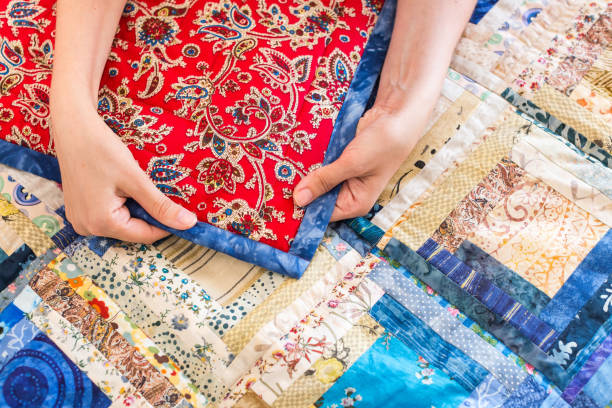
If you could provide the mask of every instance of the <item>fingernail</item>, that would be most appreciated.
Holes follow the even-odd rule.
[[[188,210],[184,209],[182,209],[179,214],[178,217],[179,222],[183,224],[184,225],[193,226],[197,222],[197,218],[195,214]]]
[[[309,204],[313,197],[313,195],[311,191],[307,188],[303,188],[299,190],[297,190],[294,194],[294,200],[298,206],[302,207],[308,204]]]

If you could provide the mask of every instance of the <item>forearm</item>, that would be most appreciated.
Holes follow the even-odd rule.
[[[454,49],[474,8],[476,0],[398,0],[397,8],[392,38],[382,72],[375,106],[399,114],[408,113],[413,110],[416,103],[433,107],[437,99]]]
[[[99,84],[124,5],[126,0],[57,0],[57,17],[55,47],[51,91],[51,115],[57,115],[72,114],[69,110],[77,108],[95,108]]]

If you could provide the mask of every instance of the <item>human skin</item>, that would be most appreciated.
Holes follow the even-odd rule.
[[[359,121],[355,137],[348,145],[337,160],[310,173],[298,183],[294,191],[294,201],[300,206],[305,206],[324,193],[343,182],[331,219],[333,221],[364,215],[370,210],[388,182],[407,157],[422,135],[430,115],[437,100],[455,47],[476,4],[476,0],[398,0],[392,37],[382,71],[379,86],[374,105]]]
[[[97,114],[97,95],[101,77],[124,5],[126,0],[58,0],[55,48],[50,100],[51,130],[62,176],[66,213],[76,232],[82,235],[97,235],[135,242],[150,243],[167,236],[168,232],[131,217],[124,202],[131,197],[159,222],[175,229],[188,229],[197,222],[196,216],[162,194],[135,161],[128,149]],[[474,7],[475,0],[399,0],[391,43],[383,68],[375,104],[359,122],[356,135],[337,161],[314,171],[300,181],[294,192],[294,200],[299,206],[304,206],[344,181],[331,220],[337,220],[362,215],[370,209],[388,181],[406,158],[420,137],[439,94],[453,50]]]

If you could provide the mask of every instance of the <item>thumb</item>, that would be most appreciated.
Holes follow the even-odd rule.
[[[197,218],[194,213],[175,203],[162,193],[147,176],[144,171],[139,178],[139,182],[134,183],[125,191],[137,202],[154,218],[161,223],[169,227],[182,230],[190,228],[197,223]]]
[[[299,182],[294,191],[294,201],[298,206],[303,207],[307,205],[323,194],[329,191],[342,182],[351,177],[350,165],[341,157],[330,164],[317,169],[310,173]]]

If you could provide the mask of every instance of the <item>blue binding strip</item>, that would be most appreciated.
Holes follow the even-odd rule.
[[[396,0],[386,0],[380,14],[376,25],[368,41],[355,75],[352,81],[344,103],[337,117],[323,164],[328,164],[336,160],[355,135],[357,125],[364,112],[382,68],[391,37],[396,7]],[[340,187],[339,185],[326,194],[320,197],[308,206],[289,253],[304,259],[312,259],[331,217]]]

